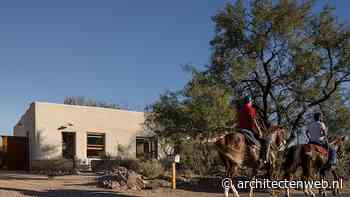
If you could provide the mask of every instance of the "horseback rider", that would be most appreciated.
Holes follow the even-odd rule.
[[[271,141],[272,140],[268,140],[260,139],[263,137],[261,128],[260,127],[258,123],[256,110],[253,105],[252,100],[250,96],[246,96],[244,99],[244,103],[242,107],[240,109],[238,115],[238,126],[239,128],[254,145],[260,146],[260,144],[259,140],[261,140],[264,142],[262,148],[261,157],[260,161],[263,163],[266,163],[268,159],[269,149]]]
[[[323,118],[321,113],[318,112],[314,114],[314,122],[311,123],[308,128],[306,134],[309,140],[309,143],[320,145],[324,147],[329,150],[329,155],[328,164],[330,168],[335,168],[336,162],[336,150],[332,147],[329,144],[327,139],[328,135],[328,130],[326,126],[322,120]]]

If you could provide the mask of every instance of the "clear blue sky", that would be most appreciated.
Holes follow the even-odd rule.
[[[12,134],[13,127],[32,101],[62,102],[66,96],[84,96],[102,101],[126,105],[143,107],[155,101],[160,93],[168,89],[173,90],[181,88],[189,77],[182,70],[180,65],[191,63],[200,66],[208,63],[210,54],[209,42],[213,35],[213,24],[210,18],[228,1],[214,0],[207,1],[197,0],[178,0],[174,1],[154,0],[145,1],[141,0],[106,0],[102,1],[92,0],[62,0],[58,1],[38,0],[15,0],[11,1],[2,1],[0,7],[0,134]],[[349,22],[350,16],[347,12],[350,5],[348,1],[336,0],[332,1],[337,7],[336,13],[342,21]]]

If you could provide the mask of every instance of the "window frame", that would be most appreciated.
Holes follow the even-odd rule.
[[[87,141],[86,146],[86,150],[87,158],[97,158],[102,155],[105,154],[106,140],[106,135],[105,133],[95,132],[87,132],[86,139]],[[102,138],[103,143],[102,144],[98,143],[97,144],[91,143],[89,145],[89,138],[95,138],[93,137],[98,138]],[[91,153],[89,157],[89,151],[93,151],[100,152],[99,155],[95,155],[91,156]]]

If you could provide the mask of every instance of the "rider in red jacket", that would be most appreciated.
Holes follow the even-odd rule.
[[[260,154],[261,159],[260,162],[265,164],[268,160],[269,150],[271,142],[271,139],[262,139],[262,132],[257,120],[257,113],[255,108],[253,107],[252,100],[248,95],[244,99],[244,103],[243,107],[239,110],[238,119],[238,125],[239,129],[245,133],[252,140],[254,144],[259,145],[261,145],[261,156]],[[262,143],[258,142],[261,141]]]
[[[256,117],[257,117],[256,110],[253,106],[251,98],[248,96],[244,98],[244,103],[243,107],[239,110],[238,119],[238,126],[241,130],[243,129],[248,130],[253,133],[255,137],[260,138],[262,135],[261,130],[257,122]]]

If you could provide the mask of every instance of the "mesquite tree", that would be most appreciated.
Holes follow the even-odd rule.
[[[267,125],[272,121],[288,125],[294,129],[302,124],[306,113],[318,108],[320,104],[328,100],[339,91],[343,84],[350,81],[350,32],[348,26],[337,21],[336,17],[332,15],[333,8],[327,4],[320,13],[312,13],[314,2],[308,1],[282,0],[278,1],[264,0],[251,1],[249,8],[245,8],[242,1],[238,1],[233,5],[229,4],[213,18],[216,23],[216,34],[211,43],[213,50],[212,64],[208,69],[207,73],[216,77],[217,82],[233,89],[236,97],[245,94],[253,95],[260,115]]]
[[[327,4],[319,13],[313,12],[314,2],[309,0],[304,1],[290,0],[255,0],[244,4],[243,1],[237,1],[233,4],[228,4],[213,17],[215,24],[215,35],[211,42],[212,52],[211,62],[204,71],[193,71],[193,77],[182,91],[175,93],[168,93],[161,96],[159,100],[148,108],[146,123],[149,127],[157,130],[159,134],[167,137],[175,135],[174,139],[178,139],[182,136],[213,136],[219,127],[228,127],[233,124],[235,108],[232,104],[231,100],[237,100],[248,94],[252,96],[261,118],[266,125],[273,123],[283,124],[293,130],[304,125],[307,114],[317,110],[331,113],[327,107],[327,103],[335,109],[342,112],[349,118],[349,109],[346,105],[346,97],[342,90],[350,80],[350,31],[348,26],[339,22],[333,14],[333,8]],[[331,117],[333,126],[337,126],[335,118]],[[338,124],[348,128],[348,124]]]

